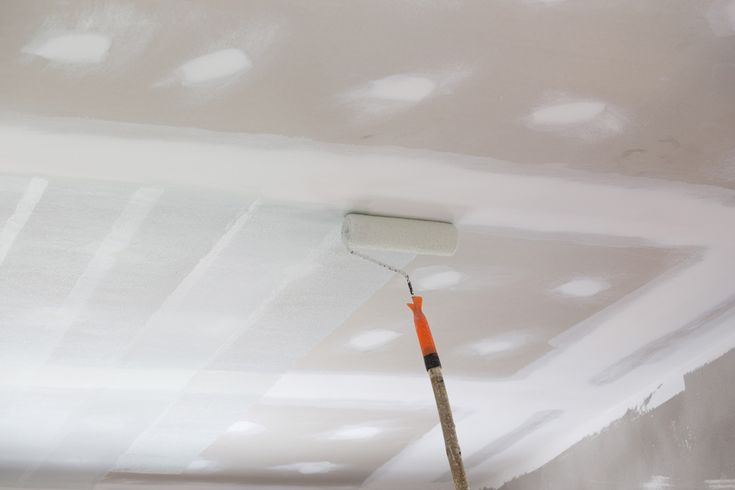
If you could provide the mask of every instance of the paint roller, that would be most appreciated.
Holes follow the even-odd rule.
[[[414,289],[407,272],[377,259],[369,255],[370,251],[391,251],[427,255],[452,256],[457,248],[457,230],[451,223],[395,217],[377,216],[352,213],[345,216],[342,229],[342,237],[347,249],[350,253],[403,276],[407,283],[412,302],[408,304],[413,313],[414,322],[425,365],[431,381],[443,434],[446,452],[456,490],[468,490],[469,486],[466,475],[439,358],[427,319],[422,310],[423,297],[414,294]]]

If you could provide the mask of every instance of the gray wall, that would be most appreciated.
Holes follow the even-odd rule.
[[[630,412],[600,433],[586,438],[541,468],[504,484],[500,490],[563,490],[604,489],[608,490],[655,489],[735,489],[735,358],[735,349],[731,352],[685,376],[685,391],[653,410],[644,413]]]

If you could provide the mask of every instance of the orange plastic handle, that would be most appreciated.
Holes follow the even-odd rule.
[[[413,312],[415,326],[417,335],[423,356],[437,353],[436,349],[429,325],[428,321],[422,310],[423,299],[422,296],[412,296],[413,303],[408,303],[407,305]]]

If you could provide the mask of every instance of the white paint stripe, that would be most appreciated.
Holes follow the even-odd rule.
[[[191,290],[201,279],[205,275],[217,258],[227,247],[235,237],[261,206],[261,200],[258,198],[251,203],[246,210],[231,223],[225,232],[206,255],[202,257],[194,267],[169,296],[164,301],[162,305],[151,317],[146,323],[149,324],[154,322],[161,317],[164,312],[174,309],[180,304]]]
[[[315,259],[334,245],[336,235],[340,228],[335,228],[300,263],[299,267],[293,269],[268,296],[242,323],[242,327],[235,332],[215,351],[210,356],[206,364],[210,364],[235,343],[246,332],[254,326],[272,306],[280,295],[296,280],[311,268]],[[236,418],[225,419],[226,415],[220,414],[220,425],[209,429],[198,427],[197,439],[192,439],[171,448],[167,453],[165,470],[159,469],[168,473],[179,473],[185,469],[195,457],[205,450]],[[172,415],[179,405],[184,395],[177,397],[133,443],[126,453],[122,454],[115,465],[115,469],[130,471],[144,471],[145,459],[150,457],[150,448],[161,435],[157,433],[158,425]],[[273,383],[261,385],[259,393],[251,393],[242,399],[235,414],[240,414],[251,400],[255,399],[267,392]],[[275,382],[276,376],[267,376],[260,373],[260,376]]]
[[[269,386],[263,385],[260,394],[252,392],[250,397],[231,398],[226,401],[232,405],[223,410],[208,404],[206,411],[210,414],[191,424],[197,436],[167,451],[168,471],[181,472],[219,438],[251,402],[266,393],[283,373],[293,366],[294,362],[317,345],[392,277],[393,273],[370,263],[358,260],[347,253],[341,240],[341,224],[337,223],[332,229],[301,263],[300,267],[294,269],[251,314],[240,329],[212,355],[208,368],[261,373],[263,377],[271,376],[273,381]],[[400,267],[413,260],[413,254],[385,253],[380,258]],[[346,298],[336,305],[331,300],[339,294],[344,294]],[[159,432],[157,437],[167,437],[166,433]],[[348,269],[347,264],[351,264],[355,269]]]
[[[308,254],[300,260],[300,265],[285,273],[280,281],[230,336],[209,357],[208,365],[210,369],[239,356],[245,348],[247,355],[258,356],[263,354],[248,349],[258,350],[264,338],[287,336],[292,340],[278,350],[277,361],[266,363],[267,353],[255,363],[270,374],[271,383],[262,383],[259,392],[252,389],[245,395],[221,399],[227,406],[220,408],[207,401],[206,408],[197,409],[198,420],[189,419],[188,424],[193,434],[185,441],[177,434],[175,444],[167,427],[179,422],[180,412],[194,402],[188,395],[197,389],[191,384],[183,396],[170,405],[158,418],[117,461],[116,469],[130,471],[150,471],[148,460],[159,452],[161,446],[167,447],[164,468],[158,467],[158,472],[180,473],[224,432],[252,401],[263,395],[303,351],[309,349],[340,324],[354,309],[392,277],[392,273],[368,263],[357,261],[346,253],[340,237],[341,224],[337,221],[320,242],[309,249]],[[295,298],[332,298],[337,290],[345,292],[350,299],[331,309],[319,307],[303,312],[302,318],[295,322],[287,321]],[[409,254],[389,254],[391,263],[403,265],[414,257]],[[354,262],[357,269],[353,274],[346,274],[345,262]],[[269,377],[263,372],[259,372],[259,377]],[[269,348],[264,344],[264,353]],[[286,232],[287,228],[276,232]]]
[[[187,275],[163,302],[153,315],[147,320],[145,325],[132,340],[129,345],[133,345],[147,333],[150,327],[160,321],[177,308],[184,300],[188,294],[210,269],[212,265],[221,254],[230,244],[234,238],[251,219],[261,206],[261,200],[257,198],[230,224],[225,232],[206,255],[202,257]],[[175,395],[166,408],[144,429],[138,435],[127,449],[123,451],[111,467],[121,468],[129,465],[131,461],[135,461],[135,454],[131,454],[131,450],[135,450],[136,442],[140,445],[145,435],[149,433],[167,416],[180,398]],[[177,377],[181,385],[177,390],[183,390],[188,383],[195,377],[198,371],[190,371],[176,370]]]
[[[0,232],[0,265],[3,263],[15,240],[22,230],[30,217],[35,207],[43,196],[48,184],[47,180],[39,178],[32,178],[29,183],[14,212],[7,221]]]
[[[140,188],[135,192],[107,235],[99,246],[91,260],[66,299],[61,312],[61,330],[65,330],[76,318],[107,273],[114,267],[117,255],[127,247],[163,192],[161,188]]]
[[[129,346],[133,346],[150,331],[151,326],[155,325],[180,306],[188,294],[205,275],[220,254],[225,250],[235,237],[252,218],[254,214],[261,206],[261,200],[257,198],[230,224],[225,232],[217,241],[210,251],[200,259],[187,275],[166,298],[158,309],[146,320],[145,324],[129,342]]]
[[[310,252],[306,258],[301,262],[300,266],[292,270],[290,274],[286,275],[277,288],[271,291],[270,295],[266,299],[260,303],[259,307],[253,311],[243,323],[243,328],[234,333],[227,342],[225,342],[213,353],[207,364],[210,368],[212,363],[227,351],[239,339],[258,322],[276,303],[280,295],[300,277],[312,270],[315,259],[322,255],[332,247],[335,241],[337,230],[341,229],[341,224],[340,227],[327,234],[318,246]]]
[[[116,256],[127,247],[163,192],[162,188],[139,188],[131,197],[110,231],[105,237],[65,301],[61,309],[59,321],[52,326],[53,330],[48,337],[46,345],[39,348],[39,361],[48,359],[68,329],[86,305],[88,301],[100,283],[115,264]],[[24,474],[20,477],[20,481],[30,478],[42,465],[43,460],[53,453],[54,448],[50,448],[44,457],[30,463]]]
[[[248,321],[248,330],[223,346],[212,361],[209,367],[259,370],[263,372],[283,372],[342,323],[361,305],[391,278],[394,273],[369,262],[358,260],[348,254],[342,241],[340,224],[327,235],[322,243],[306,261],[309,274],[305,275],[299,272],[285,281]],[[397,267],[403,267],[415,258],[413,254],[385,252],[375,256]],[[343,295],[338,304],[332,300]]]

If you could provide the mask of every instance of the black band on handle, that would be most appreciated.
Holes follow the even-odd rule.
[[[424,361],[426,369],[428,370],[435,367],[441,367],[441,365],[438,354],[436,353],[432,353],[425,356],[424,357]]]

